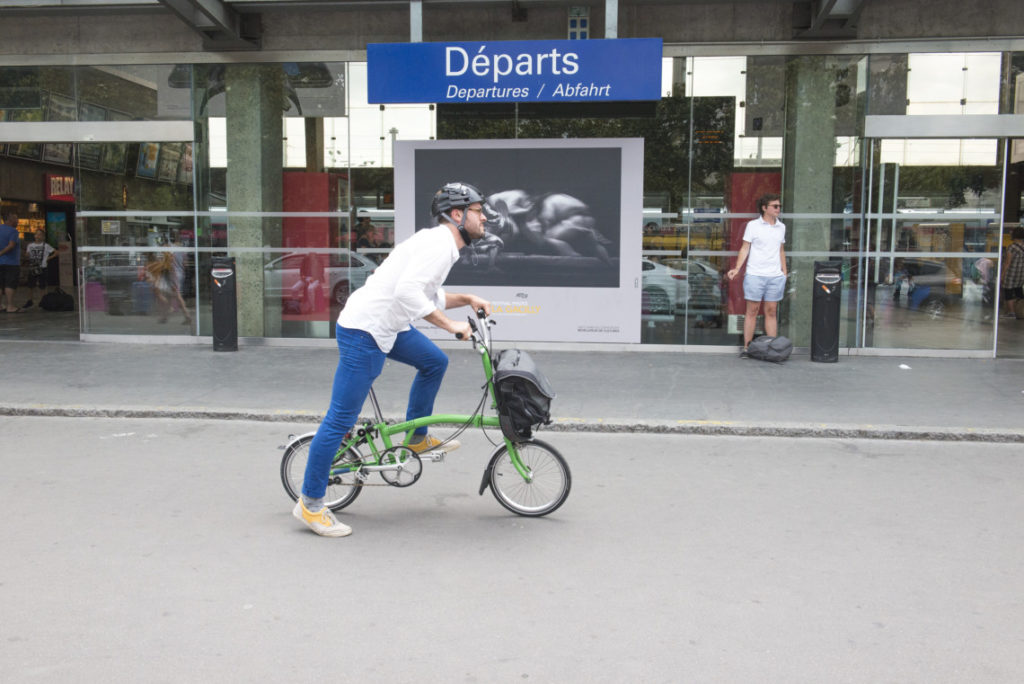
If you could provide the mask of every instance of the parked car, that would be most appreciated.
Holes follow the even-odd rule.
[[[686,271],[671,267],[647,258],[642,258],[642,313],[646,315],[673,315],[686,301],[689,293],[688,284],[688,276]]]
[[[961,275],[953,271],[944,260],[912,258],[902,258],[902,263],[897,262],[897,276],[907,282],[907,305],[909,309],[919,311],[933,318],[941,318],[951,305],[962,297],[963,284]],[[903,284],[897,279],[896,288]]]
[[[265,295],[268,299],[280,297],[283,309],[288,312],[299,313],[322,310],[326,307],[328,301],[336,308],[344,306],[351,292],[364,284],[378,265],[366,256],[357,254],[347,249],[340,249],[327,254],[311,252],[286,254],[267,263],[264,268],[264,283]]]
[[[664,264],[673,268],[686,270],[688,287],[687,297],[684,301],[686,309],[690,314],[709,315],[719,315],[722,311],[722,305],[727,295],[726,289],[727,283],[718,269],[706,260],[696,258],[682,259],[665,259]]]
[[[717,316],[721,314],[724,299],[722,275],[711,263],[698,259],[667,259],[661,262],[646,258],[642,259],[642,313],[650,315],[671,315],[688,313],[703,316]]]

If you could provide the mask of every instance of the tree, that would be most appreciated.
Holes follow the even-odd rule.
[[[645,143],[644,166],[644,190],[646,194],[667,193],[669,201],[668,211],[676,211],[690,204],[689,198],[694,195],[711,195],[724,196],[726,179],[733,166],[734,144],[735,99],[727,97],[690,98],[676,95],[659,100],[651,116],[616,117],[587,117],[539,116],[519,118],[517,131],[514,108],[508,106],[472,107],[475,116],[465,115],[456,105],[438,109],[438,137],[442,139],[565,138],[608,138],[629,137],[642,138]]]

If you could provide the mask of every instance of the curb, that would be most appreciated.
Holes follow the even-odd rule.
[[[719,421],[632,422],[592,421],[582,421],[575,426],[556,423],[544,429],[555,431],[617,432],[636,432],[715,436],[774,437],[841,439],[914,440],[964,442],[1012,443],[1024,443],[1024,430],[991,428],[959,428],[922,426],[827,424],[760,424]]]
[[[557,419],[542,432],[640,433],[720,436],[903,440],[1004,443],[1024,443],[1024,430],[1014,429],[888,425],[863,425],[810,423],[762,424],[704,420],[646,421],[631,419]],[[324,417],[321,412],[296,410],[218,409],[199,407],[106,407],[33,405],[0,405],[0,415],[37,417],[98,418],[145,418],[211,420],[237,420],[291,423],[317,423]],[[388,421],[397,422],[402,418],[389,416]]]

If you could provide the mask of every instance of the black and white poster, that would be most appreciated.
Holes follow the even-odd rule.
[[[77,150],[79,165],[84,169],[99,170],[103,147],[102,143],[79,143]],[[79,105],[79,121],[104,121],[106,117],[106,109],[82,101]]]
[[[46,121],[75,121],[77,117],[77,105],[74,99],[51,92],[48,98]],[[44,162],[71,166],[74,146],[70,143],[48,143],[43,146],[42,157]]]
[[[444,286],[451,291],[477,293],[492,300],[497,319],[507,318],[500,338],[527,341],[639,342],[639,278],[641,238],[643,142],[637,139],[560,139],[556,140],[514,140],[412,141],[396,143],[396,236],[399,240],[435,223],[429,212],[432,194],[446,182],[461,181],[476,186],[485,197],[486,237],[463,249]]]

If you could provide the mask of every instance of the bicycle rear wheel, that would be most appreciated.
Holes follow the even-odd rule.
[[[530,477],[525,480],[513,464],[506,444],[497,451],[488,466],[490,487],[494,496],[502,506],[519,515],[530,517],[544,516],[560,507],[568,496],[571,486],[571,474],[565,459],[550,445],[538,440],[529,440],[516,445],[517,452]]]
[[[306,435],[291,443],[287,448],[282,459],[280,473],[285,490],[293,501],[297,500],[301,491],[313,435]],[[347,473],[331,474],[324,501],[325,505],[333,511],[339,511],[353,502],[361,492],[361,487],[356,485],[357,468]],[[336,455],[332,465],[332,471],[346,463],[358,463],[362,461],[362,456],[356,448],[352,447]]]

